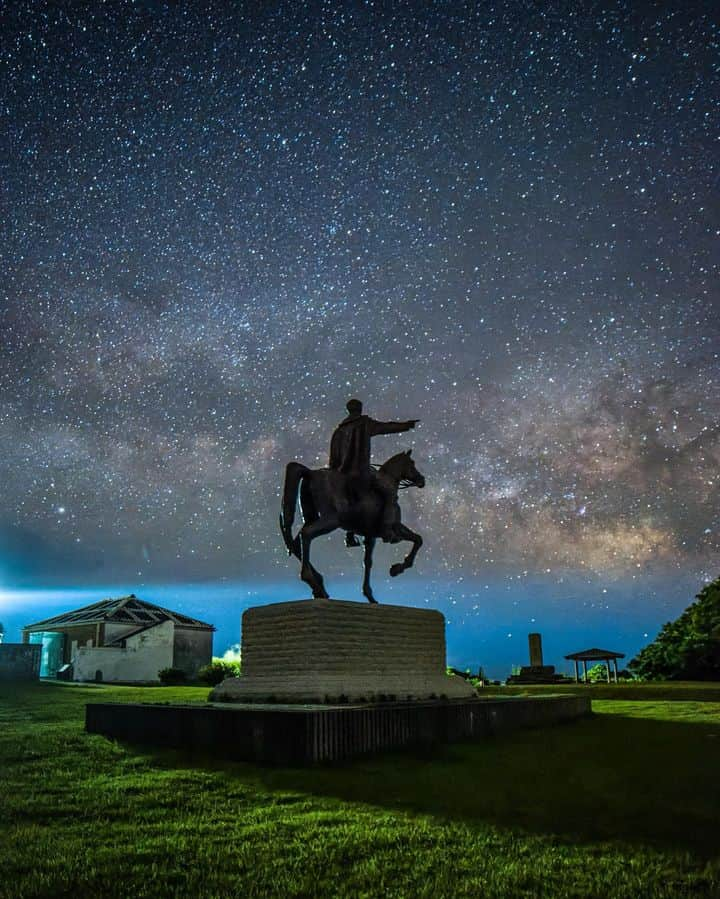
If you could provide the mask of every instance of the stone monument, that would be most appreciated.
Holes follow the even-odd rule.
[[[378,606],[369,582],[373,548],[378,538],[393,544],[406,539],[413,544],[409,554],[389,570],[395,577],[412,565],[423,538],[402,524],[397,492],[404,486],[424,487],[425,480],[411,460],[411,450],[397,454],[375,471],[370,462],[371,437],[414,429],[417,419],[399,422],[381,422],[362,414],[362,403],[353,399],[347,403],[348,416],[339,424],[332,436],[329,467],[315,472],[294,461],[287,466],[280,523],[287,551],[301,561],[301,578],[311,588],[314,599],[250,608],[243,613],[241,638],[242,676],[227,679],[212,692],[211,701],[306,703],[411,700],[476,696],[476,690],[463,679],[446,674],[445,619],[438,611],[400,606]],[[356,537],[361,536],[365,550],[363,592],[371,605],[329,599],[322,576],[309,561],[311,540],[338,528],[345,530],[347,547],[360,546]],[[295,536],[292,529],[298,498],[304,523]]]
[[[540,633],[530,633],[528,636],[529,647],[530,665],[532,667],[543,667],[542,638]]]
[[[528,637],[530,665],[521,667],[519,673],[510,676],[507,680],[507,685],[522,684],[549,684],[562,682],[566,679],[561,675],[556,673],[554,666],[543,664],[542,637],[540,633],[530,633]]]
[[[171,746],[265,764],[301,765],[343,760],[382,751],[482,738],[504,731],[570,720],[590,712],[589,696],[481,698],[464,678],[446,674],[445,619],[437,610],[376,603],[369,580],[373,549],[377,538],[392,544],[407,539],[413,546],[404,560],[391,565],[390,576],[397,576],[411,566],[423,540],[401,522],[397,491],[406,486],[424,487],[424,478],[416,469],[409,450],[397,454],[376,470],[370,466],[370,437],[410,430],[418,421],[379,422],[363,414],[359,400],[349,401],[348,414],[333,434],[329,468],[313,471],[294,461],[287,466],[280,526],[287,550],[301,562],[301,578],[309,587],[314,598],[248,608],[242,616],[242,674],[215,687],[207,704],[89,703],[86,708],[86,731],[150,745]],[[322,576],[310,562],[310,546],[315,537],[344,529],[346,547],[364,546],[364,576],[362,590],[368,603],[329,599]],[[292,529],[298,498],[304,522],[296,535]]]

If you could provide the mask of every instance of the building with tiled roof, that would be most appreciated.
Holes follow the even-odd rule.
[[[23,642],[42,644],[41,676],[60,676],[79,681],[100,681],[134,683],[158,682],[158,672],[164,668],[177,668],[183,670],[188,678],[194,677],[199,668],[211,661],[213,625],[140,599],[132,594],[125,597],[104,600],[23,627]]]

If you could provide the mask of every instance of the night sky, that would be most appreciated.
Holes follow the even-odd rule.
[[[720,304],[717,294],[719,85],[718,31],[707,3],[215,2],[37,2],[4,4],[0,29],[0,326],[0,617],[14,640],[22,624],[110,595],[131,592],[217,623],[216,652],[237,641],[239,612],[250,604],[309,595],[278,534],[279,493],[286,461],[325,465],[331,433],[353,395],[378,419],[422,419],[415,432],[374,440],[377,462],[411,446],[428,487],[401,494],[405,520],[426,539],[414,570],[391,582],[386,570],[405,548],[381,547],[373,575],[379,600],[436,606],[448,616],[449,660],[504,669],[527,661],[526,632],[541,629],[553,657],[594,644],[632,654],[720,571]],[[316,542],[316,558],[333,596],[360,600],[360,550],[346,550],[339,532]]]

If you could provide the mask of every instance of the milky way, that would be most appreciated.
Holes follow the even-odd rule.
[[[325,465],[330,435],[353,394],[379,419],[422,419],[411,434],[375,439],[377,461],[410,446],[429,486],[402,494],[406,519],[427,538],[409,585],[431,576],[450,584],[522,577],[581,577],[590,586],[677,573],[697,579],[716,575],[720,520],[720,321],[717,291],[718,34],[706,4],[578,3],[148,3],[6,3],[2,22],[0,162],[2,181],[0,416],[0,572],[7,585],[254,579],[261,575],[294,584],[297,569],[287,559],[276,527],[285,462]],[[349,564],[337,534],[325,559],[331,575]]]

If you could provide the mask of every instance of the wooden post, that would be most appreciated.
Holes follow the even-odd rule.
[[[572,661],[574,662],[575,678],[575,682],[578,683],[579,681],[579,671],[577,658]]]
[[[584,682],[587,683],[587,660],[583,659],[584,675]]]
[[[618,683],[618,673],[617,658],[613,659],[614,667],[614,679],[615,683]]]
[[[611,660],[609,658],[605,660],[606,662],[606,671],[607,683],[610,684],[611,680],[610,670],[611,664],[610,665]]]

